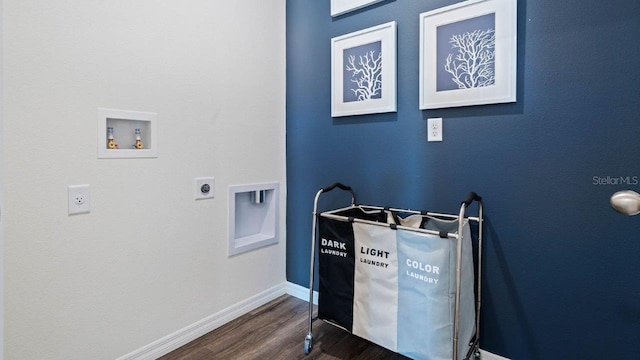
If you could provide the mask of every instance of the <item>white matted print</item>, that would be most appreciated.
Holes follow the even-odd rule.
[[[359,9],[373,4],[383,0],[331,0],[331,16],[334,17],[341,15],[345,13]]]
[[[516,102],[517,52],[517,0],[470,0],[420,14],[420,68],[419,101],[420,109],[429,109],[487,104]]]
[[[341,36],[332,39],[331,55],[332,59],[331,71],[332,91],[331,111],[332,117],[377,113],[396,112],[396,41],[397,25],[394,21]]]

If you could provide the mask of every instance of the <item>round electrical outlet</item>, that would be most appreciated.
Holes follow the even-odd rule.
[[[203,194],[208,194],[210,190],[210,188],[209,184],[203,184],[200,189]]]

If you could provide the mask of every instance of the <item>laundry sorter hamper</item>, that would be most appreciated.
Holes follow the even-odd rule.
[[[414,359],[453,360],[479,358],[480,296],[481,292],[482,206],[481,197],[472,192],[462,203],[459,214],[455,215],[356,204],[355,195],[351,187],[337,183],[317,191],[314,203],[309,295],[309,309],[308,332],[305,339],[304,352],[309,355],[313,346],[313,291],[316,254],[318,261],[318,309],[317,318],[393,351]],[[318,203],[321,194],[337,188],[351,193],[351,205],[344,208],[318,213]],[[478,201],[478,217],[465,216],[466,208],[474,201]],[[470,221],[477,225],[477,239],[473,242]]]

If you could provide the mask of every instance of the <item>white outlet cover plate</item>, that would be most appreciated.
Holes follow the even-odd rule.
[[[83,185],[72,185],[68,186],[68,215],[87,213],[91,212],[90,211],[90,186],[87,184]]]
[[[215,197],[215,179],[212,177],[199,177],[195,178],[195,182],[194,195],[195,200],[210,199]],[[208,186],[209,190],[208,192],[202,192],[202,188]]]
[[[428,142],[443,141],[442,118],[428,118],[427,120]]]

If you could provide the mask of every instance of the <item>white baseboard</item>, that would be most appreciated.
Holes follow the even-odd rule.
[[[308,302],[309,300],[309,289],[305,287],[289,282],[287,282],[287,293],[292,296]],[[313,295],[313,302],[316,306],[318,303],[318,292],[314,290]]]
[[[508,360],[510,359],[497,355],[493,354],[484,350],[480,350],[481,356],[481,360]]]
[[[115,360],[154,360],[204,335],[229,322],[273,300],[282,295],[287,294],[308,302],[309,296],[309,292],[308,288],[288,282],[284,282],[219,312],[209,316],[199,321],[164,337]],[[481,355],[481,360],[509,360],[508,358],[502,357],[480,349]],[[313,291],[313,301],[317,306],[318,296],[318,291]]]
[[[225,324],[287,293],[288,287],[288,283],[284,282],[260,293],[188,326],[121,357],[116,360],[154,360],[200,337]]]

